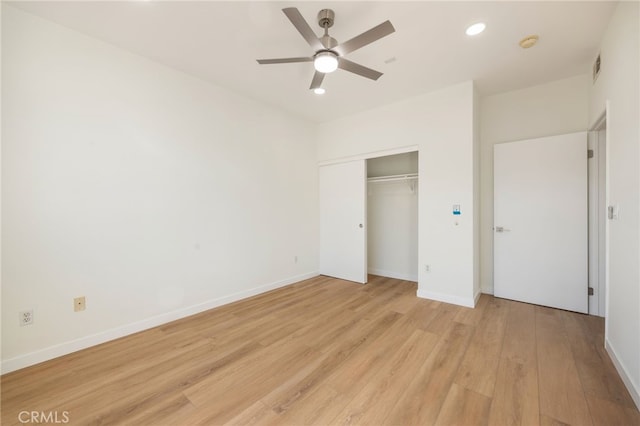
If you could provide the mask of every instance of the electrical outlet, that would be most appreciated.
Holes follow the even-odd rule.
[[[25,310],[27,311],[23,311],[19,312],[19,325],[22,326],[32,325],[34,319],[33,310]]]
[[[80,297],[74,298],[74,311],[76,312],[80,311],[84,311],[86,307],[85,298],[83,295],[82,297]]]
[[[430,272],[430,266],[429,264],[425,264],[424,267],[425,272]]]

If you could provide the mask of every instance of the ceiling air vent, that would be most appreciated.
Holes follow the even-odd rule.
[[[593,82],[595,83],[600,72],[601,66],[601,58],[599,53],[593,65]]]

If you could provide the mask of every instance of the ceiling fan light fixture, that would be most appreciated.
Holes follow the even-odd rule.
[[[330,73],[336,71],[338,67],[338,62],[337,55],[330,51],[321,51],[315,55],[314,60],[314,67],[316,71],[323,73]]]
[[[313,89],[314,93],[318,95],[321,95],[325,93],[327,91],[323,88],[320,87]]]

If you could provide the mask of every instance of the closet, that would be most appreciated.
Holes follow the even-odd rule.
[[[320,243],[319,258],[319,274],[365,284],[368,273],[405,280],[418,281],[418,151],[393,155],[328,163],[319,166]]]
[[[418,281],[418,151],[375,158],[366,160],[367,180],[367,271],[371,274],[412,281]]]

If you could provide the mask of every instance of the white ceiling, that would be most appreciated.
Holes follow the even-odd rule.
[[[480,94],[498,93],[588,72],[597,54],[598,45],[615,6],[614,2],[514,2],[346,2],[275,2],[157,1],[118,2],[20,2],[11,4],[24,10],[177,69],[318,122],[326,121],[469,80],[475,80]],[[320,9],[331,8],[337,13],[335,23],[329,33],[341,43],[389,18],[397,32],[346,56],[351,60],[383,72],[383,76],[375,82],[341,70],[326,76],[323,85],[328,92],[323,96],[314,95],[308,88],[313,74],[312,63],[258,65],[254,59],[305,56],[313,55],[311,49],[281,11],[285,7],[297,7],[314,30],[321,34],[315,16]],[[473,38],[464,34],[467,25],[478,21],[487,22],[487,31]],[[523,50],[518,45],[519,40],[528,34],[539,34],[540,42],[531,49]]]

